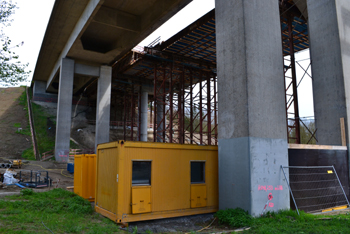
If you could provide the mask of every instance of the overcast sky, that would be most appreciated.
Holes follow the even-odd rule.
[[[51,12],[53,6],[54,0],[16,0],[12,2],[17,2],[17,8],[12,16],[13,21],[10,26],[3,29],[5,33],[12,41],[12,45],[20,44],[23,40],[24,45],[19,47],[14,50],[19,56],[19,60],[23,63],[29,63],[29,68],[27,69],[33,72],[30,75],[30,80],[32,77],[38,55],[46,28]]]
[[[52,9],[55,0],[16,0],[18,9],[16,9],[15,13],[12,17],[14,21],[12,22],[10,26],[4,29],[5,34],[12,40],[13,45],[20,44],[23,40],[24,44],[15,50],[20,57],[20,61],[24,63],[29,63],[28,70],[33,71],[30,75],[30,80],[31,80],[41,46],[42,41]],[[158,37],[161,36],[162,41],[166,40],[176,33],[214,8],[214,4],[215,0],[193,0],[189,5],[177,14],[143,41],[139,45],[144,46],[149,44]],[[305,77],[298,88],[300,116],[312,116],[313,114],[312,89],[310,77]],[[300,62],[307,67],[309,61],[303,59],[310,57],[308,52],[307,52],[297,54],[296,59],[304,61]],[[297,71],[299,79],[302,75],[302,69],[299,67]]]

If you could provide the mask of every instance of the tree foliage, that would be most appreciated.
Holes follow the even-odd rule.
[[[0,22],[1,26],[0,37],[1,42],[0,57],[0,82],[4,85],[16,85],[27,80],[29,72],[25,71],[28,64],[23,64],[19,61],[19,57],[16,53],[12,51],[15,47],[19,47],[21,45],[12,45],[9,37],[5,35],[3,30],[5,27],[9,27],[12,20],[10,17],[14,12],[17,6],[10,0],[0,0]]]
[[[315,123],[313,119],[306,120],[300,121],[300,143],[303,144],[315,144],[317,143],[314,135],[312,134],[314,133],[316,129],[315,127]],[[292,129],[289,133],[289,137],[290,137],[294,138],[296,134],[295,129]],[[295,122],[290,120],[288,125],[290,125],[290,126],[294,124],[294,123]],[[296,140],[292,139],[288,142],[291,143],[295,143],[295,141]]]

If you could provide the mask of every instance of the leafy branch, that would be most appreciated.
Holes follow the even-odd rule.
[[[14,14],[17,7],[13,4],[11,0],[0,0],[0,22],[1,26],[0,37],[0,83],[4,83],[8,85],[17,85],[18,83],[27,81],[30,72],[25,71],[29,64],[23,64],[19,61],[19,57],[16,53],[12,51],[12,49],[18,47],[24,43],[24,42],[14,46],[11,45],[11,41],[9,37],[5,35],[3,31],[4,27],[8,27],[13,20],[9,17]]]

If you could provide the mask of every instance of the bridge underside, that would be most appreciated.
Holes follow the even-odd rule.
[[[150,126],[153,130],[153,141],[191,144],[218,145],[218,113],[217,80],[221,79],[217,75],[215,20],[215,10],[212,10],[202,17],[166,41],[156,43],[148,47],[142,48],[136,47],[121,59],[113,67],[112,90],[112,106],[123,111],[113,117],[115,121],[124,121],[126,125],[124,133],[124,140],[140,140],[140,132],[136,134],[128,130],[132,126],[140,126],[141,120],[137,112],[140,101],[139,99],[142,88],[148,92],[149,107],[151,114]],[[289,114],[287,123],[289,143],[301,143],[299,131],[300,125],[298,110],[296,78],[295,71],[288,76],[288,71],[295,70],[296,63],[291,58],[294,53],[310,48],[306,21],[295,6],[293,10],[281,16],[283,56],[287,58],[284,65],[285,77],[280,77],[286,81],[286,110]],[[280,13],[292,6],[287,4],[280,7]]]

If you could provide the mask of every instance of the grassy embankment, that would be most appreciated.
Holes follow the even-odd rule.
[[[54,130],[49,127],[48,121],[54,119],[55,116],[49,115],[42,106],[32,103],[32,110],[34,122],[34,126],[36,135],[37,145],[39,154],[41,155],[46,152],[53,150],[55,146],[55,141]],[[33,151],[32,147],[22,152],[22,158],[30,160],[36,160]],[[28,110],[26,91],[25,90],[19,99],[21,105],[23,105],[26,110]],[[22,131],[17,133],[28,135],[31,136],[30,127],[28,123],[28,126]],[[71,141],[70,144],[71,148],[77,148],[77,145]],[[31,89],[29,89],[29,96],[32,97]],[[53,132],[53,134],[49,134],[49,131]],[[55,126],[55,121],[52,121]],[[27,119],[28,117],[28,113],[27,111]]]
[[[34,121],[34,126],[36,134],[37,146],[40,154],[52,150],[54,147],[55,141],[54,137],[48,135],[47,130],[47,119],[51,117],[46,113],[42,107],[32,102],[32,109]],[[30,160],[35,160],[35,156],[33,151],[33,147],[27,148],[22,154],[22,158]],[[24,108],[27,112],[26,115],[28,119],[28,105],[26,91],[24,91],[20,97],[19,100],[20,105],[24,106]],[[17,133],[31,136],[29,122],[28,120],[28,125],[20,132]]]
[[[51,233],[92,233],[116,233],[120,231],[115,223],[108,219],[94,212],[89,202],[73,193],[60,189],[55,189],[47,192],[35,193],[29,189],[21,190],[21,195],[13,195],[0,200],[0,233]],[[243,227],[250,227],[250,229],[243,232],[244,233],[324,233],[350,233],[350,215],[346,214],[332,216],[307,214],[302,211],[299,217],[295,211],[282,211],[278,213],[266,213],[263,217],[253,218],[244,211],[240,209],[218,211],[215,215],[219,221],[219,225],[231,226],[233,229]],[[190,233],[197,233],[194,230]]]
[[[27,102],[26,89],[24,89],[24,91],[22,94],[19,98],[19,104],[24,107],[23,108],[26,112],[26,117],[28,121],[28,122],[27,126],[23,127],[22,125],[22,129],[21,131],[17,131],[18,134],[22,134],[24,135],[31,136],[30,126],[29,123],[28,106]],[[31,160],[35,160],[35,156],[33,151],[33,147],[31,145],[31,147],[23,151],[21,157],[25,159]],[[20,124],[15,123],[14,126],[15,127],[20,127]]]
[[[68,191],[61,189],[55,189],[47,192],[35,193],[29,189],[21,190],[21,195],[13,195],[0,200],[0,233],[51,233],[78,233],[116,233],[119,231],[117,225],[109,219],[105,218],[94,212],[90,202]]]
[[[221,210],[214,215],[219,219],[219,223],[229,225],[232,227],[249,227],[251,228],[243,233],[291,233],[289,234],[300,233],[350,233],[350,215],[348,214],[335,215],[333,216],[308,214],[302,211],[300,212],[300,216],[297,215],[296,211],[289,210],[273,213],[267,212],[264,216],[256,218],[251,217],[248,213],[243,210],[238,208],[238,209]]]

